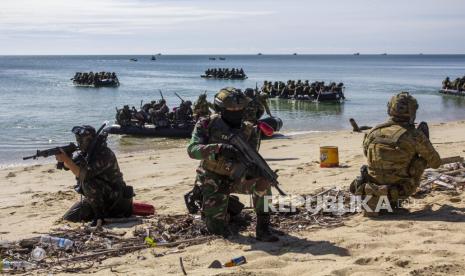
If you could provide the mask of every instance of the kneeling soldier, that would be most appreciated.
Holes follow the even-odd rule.
[[[367,216],[375,216],[379,214],[372,211],[378,206],[381,196],[387,197],[392,208],[400,207],[399,204],[415,192],[420,183],[421,176],[427,167],[438,168],[441,163],[440,157],[429,140],[427,131],[422,131],[420,126],[417,130],[414,124],[418,107],[417,100],[406,92],[402,92],[397,95],[393,96],[388,104],[388,112],[390,119],[385,123],[372,128],[363,141],[363,148],[368,164],[362,177],[355,180],[351,185],[351,192],[358,195],[371,197],[367,204],[372,209],[365,212]],[[426,125],[425,122],[419,125]]]
[[[73,159],[64,153],[56,155],[57,161],[64,163],[65,167],[70,170],[76,176],[78,183],[76,191],[83,196],[83,199],[72,206],[70,210],[64,215],[64,219],[72,222],[85,221],[92,221],[92,226],[99,226],[103,224],[105,218],[116,217],[128,217],[132,215],[132,203],[133,191],[131,186],[126,186],[115,155],[106,145],[106,135],[97,135],[96,130],[90,126],[77,126],[72,129],[77,141],[80,152],[78,156]]]
[[[257,128],[250,123],[243,121],[243,113],[250,100],[245,95],[235,88],[228,87],[220,90],[215,97],[214,103],[217,114],[207,117],[202,117],[197,123],[187,150],[191,158],[202,160],[197,171],[197,177],[201,184],[203,200],[202,211],[208,230],[215,234],[228,236],[229,232],[227,226],[229,220],[228,209],[230,193],[252,194],[257,217],[256,238],[261,241],[272,242],[280,240],[271,233],[269,226],[270,222],[270,214],[265,211],[265,196],[271,195],[271,185],[264,177],[258,177],[253,168],[249,168],[243,177],[233,179],[232,172],[239,163],[240,153],[236,148],[229,143],[228,138],[233,134],[243,135],[254,148],[258,148],[259,141]]]

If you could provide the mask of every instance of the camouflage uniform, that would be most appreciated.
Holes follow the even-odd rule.
[[[77,203],[64,215],[64,219],[75,222],[80,221],[90,221],[96,219],[111,217],[129,217],[132,213],[132,191],[126,186],[115,155],[106,145],[101,145],[95,150],[93,159],[88,165],[84,160],[85,156],[79,155],[74,162],[79,165],[81,171],[77,182],[81,183],[79,191],[84,197],[82,201]]]
[[[124,108],[117,111],[116,119],[117,123],[121,126],[125,126],[130,125],[132,117],[132,114],[130,108],[129,110],[129,106],[126,105],[123,107]]]
[[[263,116],[265,112],[271,117],[271,113],[267,102],[267,96],[263,94],[259,94],[252,97],[250,102],[246,109],[244,117],[244,120],[246,120],[250,122],[255,123]]]
[[[247,178],[233,180],[230,177],[234,163],[223,158],[220,153],[222,144],[228,144],[227,137],[234,133],[242,133],[254,147],[257,147],[258,141],[257,129],[249,123],[245,123],[240,130],[232,129],[222,120],[220,115],[216,114],[212,116],[201,118],[197,123],[193,132],[192,137],[188,146],[188,153],[191,158],[202,160],[198,170],[198,180],[202,183],[203,203],[203,214],[205,218],[207,227],[211,233],[222,234],[229,218],[227,213],[229,193],[252,194],[256,213],[259,214],[264,213],[264,195],[271,195],[271,186],[265,179],[254,177],[253,172],[248,172]]]
[[[416,100],[406,92],[402,92],[392,98],[388,106],[388,112],[391,118],[388,122],[374,127],[366,136],[363,142],[364,153],[367,158],[368,166],[368,176],[367,183],[357,186],[354,180],[351,186],[351,192],[362,195],[369,194],[373,196],[373,204],[369,207],[374,208],[376,205],[380,195],[386,195],[394,208],[400,201],[404,200],[414,193],[420,182],[420,178],[428,165],[433,168],[439,167],[441,163],[440,157],[424,133],[414,127],[414,121],[417,107],[418,107]]]
[[[198,101],[194,103],[193,108],[193,115],[195,119],[197,119],[201,117],[207,116],[211,114],[210,108],[213,109],[215,109],[214,108],[213,104],[212,104],[206,100],[206,97],[201,95],[198,100]]]

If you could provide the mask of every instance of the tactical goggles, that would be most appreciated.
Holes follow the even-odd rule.
[[[95,133],[90,130],[84,127],[80,126],[74,126],[71,131],[76,135],[81,136],[85,136],[92,135]]]

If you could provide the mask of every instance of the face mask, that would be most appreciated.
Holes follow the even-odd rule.
[[[229,125],[234,128],[238,128],[241,126],[243,115],[243,111],[234,111],[224,110],[226,111],[222,112],[222,119]]]
[[[91,136],[82,136],[76,135],[76,139],[79,149],[83,152],[87,152],[89,146],[92,139],[91,140]]]

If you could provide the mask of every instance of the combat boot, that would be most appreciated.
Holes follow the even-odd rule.
[[[376,217],[380,215],[380,213],[375,211],[378,205],[381,196],[386,196],[387,198],[388,192],[388,186],[386,185],[378,185],[371,183],[367,183],[364,188],[365,193],[367,196],[371,196],[371,198],[366,202],[367,206],[372,210],[364,210],[364,216],[369,217]]]
[[[270,224],[270,216],[268,215],[257,215],[256,235],[256,239],[259,241],[268,242],[276,242],[280,240],[277,236],[273,235],[269,226]]]

